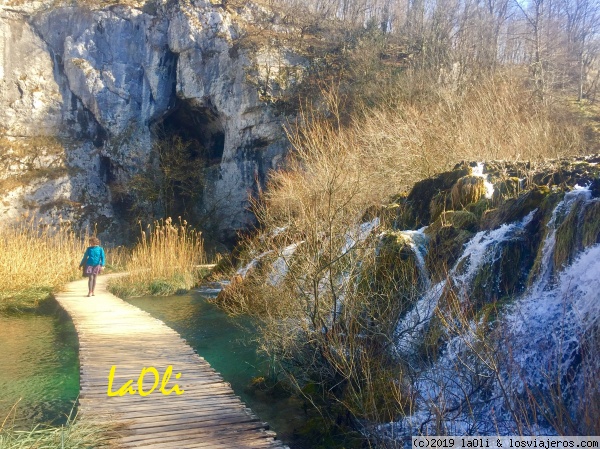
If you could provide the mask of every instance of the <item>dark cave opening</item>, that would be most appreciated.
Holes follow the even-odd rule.
[[[115,173],[115,169],[109,157],[104,156],[100,156],[99,163],[99,173],[101,178],[106,185],[113,183],[116,179]]]
[[[200,105],[184,100],[177,101],[165,117],[154,125],[155,139],[154,154],[158,163],[154,166],[159,169],[155,191],[159,192],[164,216],[181,216],[196,224],[203,221],[201,202],[207,174],[212,167],[217,168],[220,164],[224,153],[225,136],[222,119],[215,107],[208,100]]]
[[[168,139],[175,136],[179,137],[184,144],[190,147],[191,155],[204,160],[207,167],[220,164],[223,156],[225,140],[225,136],[220,117],[216,109],[208,100],[204,106],[196,106],[187,101],[179,100],[169,114],[159,125],[158,130],[159,137]]]

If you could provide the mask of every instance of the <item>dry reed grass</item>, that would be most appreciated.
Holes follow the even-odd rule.
[[[83,239],[73,231],[69,223],[60,223],[55,226],[50,226],[37,219],[31,219],[18,222],[15,226],[0,228],[0,292],[0,309],[34,307],[51,292],[77,277],[79,273],[78,266],[86,247]]]
[[[98,448],[113,447],[109,444],[111,436],[117,430],[115,426],[84,423],[78,420],[73,409],[64,426],[57,427],[38,425],[28,430],[18,430],[14,428],[14,423],[10,420],[15,416],[11,416],[12,410],[0,423],[0,449],[30,449],[59,448],[63,449],[92,448]]]
[[[200,265],[205,263],[205,255],[201,233],[191,228],[186,221],[180,219],[179,223],[174,223],[170,217],[162,221],[157,221],[152,225],[148,225],[146,229],[140,228],[141,236],[136,246],[125,259],[125,269],[129,272],[127,276],[116,279],[110,284],[111,291],[120,296],[159,295],[168,295],[187,290],[198,284],[202,276]]]

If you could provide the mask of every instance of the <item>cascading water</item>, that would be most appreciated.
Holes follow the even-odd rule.
[[[467,298],[469,288],[477,272],[486,264],[491,264],[498,258],[501,244],[517,236],[531,221],[535,211],[531,211],[522,221],[509,224],[505,224],[496,230],[479,232],[466,244],[463,253],[449,273],[448,277],[435,285],[431,285],[418,301],[414,308],[409,311],[399,322],[396,331],[396,350],[398,354],[408,356],[415,350],[416,344],[423,336],[429,322],[434,314],[440,299],[447,288],[455,288],[460,298]]]
[[[541,272],[533,286],[532,290],[537,294],[541,293],[548,284],[551,275],[554,270],[552,258],[556,244],[556,233],[560,223],[578,201],[587,201],[591,198],[591,193],[589,189],[576,186],[575,189],[565,194],[564,198],[555,208],[547,225],[547,235],[545,239],[541,254]]]
[[[445,342],[437,359],[417,370],[411,392],[414,396],[413,412],[396,423],[379,427],[379,433],[399,442],[405,436],[444,432],[455,435],[466,434],[554,434],[559,430],[551,419],[538,409],[544,399],[536,399],[560,390],[559,398],[568,412],[575,413],[579,406],[585,381],[581,360],[586,357],[584,340],[600,330],[600,243],[578,252],[569,266],[555,268],[553,264],[558,228],[570,213],[582,213],[585,207],[600,200],[591,198],[591,192],[587,188],[575,187],[554,208],[546,226],[542,230],[545,234],[539,249],[540,268],[530,287],[519,297],[513,297],[511,304],[501,309],[497,319],[490,324],[482,321],[481,316],[461,320],[447,310],[440,311],[439,302],[447,289],[452,289],[459,301],[472,301],[473,283],[479,271],[494,264],[506,243],[526,232],[537,211],[533,211],[517,222],[505,224],[494,230],[479,232],[465,244],[463,252],[445,280],[429,287],[411,309],[400,319],[396,329],[396,354],[405,360],[410,360],[422,339],[430,321],[437,311],[446,321]],[[600,363],[595,362],[595,370],[600,370]]]
[[[489,176],[483,174],[484,168],[484,162],[480,162],[474,167],[472,167],[472,175],[478,177],[482,178],[484,181],[485,193],[485,197],[489,199],[493,198],[494,190],[494,185],[488,180]]]
[[[281,251],[281,255],[276,259],[272,266],[272,270],[267,279],[267,283],[272,286],[276,286],[280,284],[284,279],[287,274],[289,267],[289,262],[299,245],[305,242],[303,241],[296,243],[292,244],[286,247]]]

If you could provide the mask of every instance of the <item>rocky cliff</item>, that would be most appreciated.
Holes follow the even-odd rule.
[[[29,210],[55,220],[59,215],[80,225],[98,224],[100,231],[116,231],[133,210],[145,218],[164,211],[152,197],[144,198],[132,192],[131,181],[137,175],[153,178],[162,156],[156,154],[156,141],[176,136],[188,150],[187,158],[202,158],[193,205],[185,208],[190,212],[223,235],[245,226],[252,219],[247,210],[248,197],[285,152],[286,144],[281,124],[283,120],[260,94],[260,77],[273,77],[277,70],[264,70],[271,65],[301,66],[302,61],[281,50],[248,49],[243,40],[245,26],[255,23],[258,9],[250,4],[235,8],[200,0],[181,0],[133,5],[115,5],[98,8],[83,6],[49,6],[43,2],[18,5],[4,0],[0,10],[0,222],[9,221]]]

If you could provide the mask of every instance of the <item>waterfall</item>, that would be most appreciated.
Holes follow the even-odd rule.
[[[249,271],[256,267],[258,265],[262,258],[269,254],[270,254],[274,251],[270,250],[262,253],[253,258],[251,261],[236,271],[236,275],[245,278]]]
[[[402,231],[400,234],[406,237],[411,248],[414,254],[416,264],[420,277],[426,288],[430,288],[431,282],[426,268],[425,257],[427,250],[428,238],[425,233],[426,227],[424,227],[417,230],[412,230]]]
[[[461,298],[465,298],[468,294],[468,290],[475,276],[484,264],[491,264],[496,261],[499,256],[499,252],[500,244],[513,238],[527,226],[531,221],[536,211],[536,209],[524,217],[521,221],[502,225],[497,229],[489,231],[480,231],[466,244],[462,255],[451,270],[449,277],[455,287],[460,289]]]
[[[359,225],[352,228],[344,235],[345,241],[343,246],[340,251],[341,255],[344,255],[350,251],[358,244],[366,240],[369,235],[380,225],[380,221],[379,217],[376,217],[368,222],[364,222]]]
[[[412,413],[395,423],[379,426],[380,433],[393,439],[422,433],[433,434],[441,428],[450,435],[473,434],[486,435],[526,433],[555,435],[556,430],[537,409],[534,422],[523,407],[540,407],[540,403],[530,402],[532,395],[548,395],[557,389],[568,413],[575,413],[583,396],[585,377],[582,366],[585,356],[584,340],[600,331],[600,243],[579,252],[568,267],[553,267],[553,260],[556,247],[557,230],[570,213],[582,213],[593,201],[589,189],[576,186],[552,210],[537,254],[541,267],[532,285],[521,295],[512,297],[511,302],[500,309],[496,319],[489,324],[479,318],[459,320],[445,328],[445,338],[439,357],[429,364],[416,368],[411,393],[415,397]],[[501,253],[503,244],[521,236],[537,214],[537,208],[518,222],[504,224],[495,230],[478,232],[464,245],[463,252],[448,274],[448,278],[428,288],[418,301],[399,321],[395,331],[395,346],[397,354],[414,365],[414,360],[410,357],[421,342],[445,290],[453,288],[460,302],[471,297],[473,282],[480,269],[492,266]],[[585,373],[600,371],[600,361],[588,362]],[[577,228],[575,238],[582,232]],[[455,317],[445,317],[451,322]]]
[[[472,167],[472,175],[478,177],[482,178],[484,181],[485,193],[485,197],[488,199],[492,199],[494,192],[494,185],[489,181],[489,177],[483,173],[484,169],[484,162],[480,162],[474,167]]]
[[[541,271],[536,281],[531,289],[539,295],[548,285],[552,274],[554,270],[553,255],[556,244],[556,232],[562,221],[571,211],[571,208],[580,200],[586,201],[590,199],[591,193],[589,189],[575,186],[575,189],[565,194],[564,199],[557,204],[547,225],[547,232],[542,249],[541,258]]]
[[[469,288],[474,277],[484,264],[492,264],[498,256],[501,243],[505,242],[513,238],[527,226],[531,221],[535,212],[534,210],[520,221],[508,224],[504,224],[495,230],[478,232],[465,246],[463,253],[449,273],[448,278],[434,285],[430,285],[422,297],[418,300],[416,304],[399,322],[395,332],[396,340],[395,345],[397,353],[405,356],[410,355],[415,348],[416,344],[421,338],[435,312],[439,301],[446,289],[453,287],[457,289],[461,298],[467,298]]]
[[[288,272],[289,266],[289,262],[296,250],[304,241],[300,241],[302,242],[294,243],[284,248],[281,252],[279,257],[275,261],[272,266],[272,269],[267,278],[267,283],[272,286],[276,286],[280,284],[284,279]]]
[[[504,323],[511,348],[511,360],[517,364],[518,375],[514,375],[508,379],[515,390],[522,391],[528,385],[539,385],[548,381],[549,374],[556,380],[575,371],[582,355],[581,339],[600,328],[600,245],[595,245],[582,252],[574,262],[560,273],[552,286],[545,290],[534,289],[514,304],[504,318]],[[541,369],[530,369],[535,366]]]

